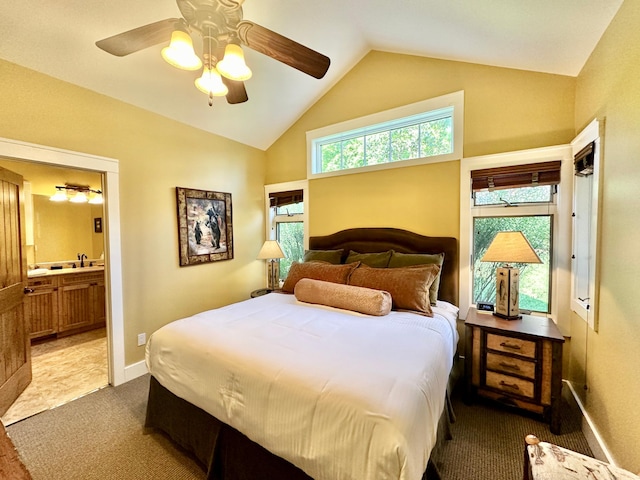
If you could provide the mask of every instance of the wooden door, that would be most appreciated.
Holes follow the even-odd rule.
[[[23,242],[25,229],[23,224],[24,212],[22,197],[22,177],[0,167],[0,415],[4,414],[10,406],[31,381],[31,363],[29,329],[25,314],[25,289],[27,285],[27,275],[26,254]]]

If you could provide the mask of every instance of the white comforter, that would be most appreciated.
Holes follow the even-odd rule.
[[[346,480],[421,479],[436,438],[437,423],[444,406],[445,391],[457,340],[455,308],[434,308],[434,318],[403,312],[376,317],[298,302],[293,295],[271,294],[198,314],[166,325],[152,335],[146,347],[146,360],[149,371],[167,389],[238,430],[273,453],[296,465],[316,480]]]

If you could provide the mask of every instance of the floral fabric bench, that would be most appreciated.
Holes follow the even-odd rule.
[[[542,442],[533,435],[528,435],[525,440],[524,465],[523,480],[578,480],[582,479],[595,480],[640,480],[640,477],[620,468],[612,466],[607,463],[546,442]]]

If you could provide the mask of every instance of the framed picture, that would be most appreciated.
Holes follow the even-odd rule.
[[[176,187],[178,222],[179,246],[179,254],[180,266],[185,266],[224,260],[233,259],[232,201],[230,193],[225,193]]]

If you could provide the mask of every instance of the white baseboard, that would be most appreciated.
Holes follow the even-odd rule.
[[[616,466],[616,463],[611,455],[597,429],[592,421],[583,404],[570,381],[564,380],[563,381],[569,388],[574,400],[582,413],[582,431],[596,459],[601,460]]]
[[[145,361],[143,360],[125,367],[125,382],[132,380],[148,373],[147,367]]]

